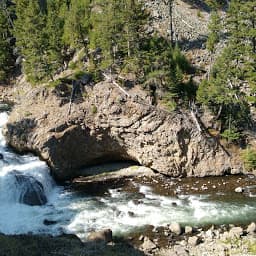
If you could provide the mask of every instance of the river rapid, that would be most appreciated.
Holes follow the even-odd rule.
[[[178,222],[183,225],[199,225],[233,223],[248,223],[255,220],[256,200],[250,186],[254,186],[256,182],[254,177],[236,177],[237,187],[244,182],[248,191],[244,194],[235,193],[233,187],[225,186],[230,178],[211,178],[199,180],[193,179],[182,181],[173,179],[169,179],[163,187],[158,181],[152,182],[145,180],[130,180],[126,187],[111,188],[101,193],[91,195],[76,191],[69,186],[63,186],[57,185],[50,175],[50,171],[47,165],[37,157],[29,154],[23,155],[18,154],[8,147],[2,134],[2,129],[8,119],[8,115],[0,112],[0,154],[4,155],[0,162],[0,233],[9,234],[45,234],[58,235],[64,233],[74,233],[82,239],[86,238],[89,232],[106,228],[111,228],[114,234],[124,236],[142,229],[149,224],[156,227],[166,225],[173,222]],[[41,183],[48,202],[44,205],[27,205],[20,202],[20,196],[23,192],[23,187],[18,186],[13,171],[31,177]],[[174,193],[168,193],[171,189]]]

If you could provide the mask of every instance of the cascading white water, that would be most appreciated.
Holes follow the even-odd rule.
[[[182,224],[200,225],[208,223],[216,224],[240,222],[245,221],[255,220],[256,202],[254,198],[246,198],[241,201],[230,201],[221,200],[221,195],[218,200],[211,198],[211,195],[181,195],[177,197],[160,196],[152,192],[151,188],[147,186],[143,186],[135,183],[140,193],[132,193],[124,192],[121,188],[117,189],[109,189],[108,193],[101,196],[90,196],[75,192],[56,185],[50,175],[47,165],[36,157],[29,155],[18,155],[7,147],[2,134],[2,127],[7,121],[8,117],[6,113],[0,113],[0,153],[4,155],[4,159],[0,161],[0,233],[10,234],[39,233],[45,233],[55,235],[65,232],[77,234],[80,238],[85,238],[90,231],[106,228],[111,228],[115,234],[124,234],[146,225],[160,226],[173,222],[178,222]],[[14,170],[34,178],[42,184],[47,198],[47,204],[40,206],[32,206],[20,203],[19,199],[22,192],[15,182],[15,175],[10,175]],[[51,225],[46,225],[46,220],[51,223]]]

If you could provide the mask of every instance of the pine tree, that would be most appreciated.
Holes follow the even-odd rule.
[[[200,86],[197,95],[199,101],[209,106],[217,116],[221,118],[224,128],[228,129],[225,134],[232,134],[231,131],[235,132],[250,123],[250,118],[248,104],[245,95],[241,90],[241,85],[244,80],[249,81],[255,79],[255,75],[252,74],[255,72],[255,62],[252,60],[256,58],[253,52],[253,35],[251,34],[252,18],[254,15],[252,12],[253,8],[246,8],[249,6],[253,5],[253,1],[232,0],[230,3],[225,26],[228,36],[228,40],[227,45],[220,56],[218,57],[212,70],[209,82],[204,81]]]
[[[10,43],[11,33],[10,34],[11,26],[10,22],[8,19],[11,17],[8,17],[7,8],[5,1],[1,1],[3,2],[0,2],[0,81],[2,81],[6,79],[8,74],[13,67],[13,63],[12,48]]]
[[[216,46],[218,43],[220,39],[221,27],[221,20],[219,16],[217,11],[212,11],[211,15],[211,19],[208,25],[209,34],[208,37],[206,44],[206,47],[208,51],[209,51],[211,55],[210,58],[210,62],[208,74],[208,81],[209,79],[213,62],[213,56],[215,52],[216,48]]]
[[[211,19],[209,23],[208,28],[209,33],[206,46],[207,48],[210,52],[212,55],[215,51],[216,45],[219,41],[220,40],[221,26],[221,21],[219,16],[217,12],[215,11],[214,10],[211,14]]]
[[[36,82],[44,79],[48,72],[47,72],[46,51],[48,42],[46,41],[48,40],[45,28],[46,28],[46,15],[42,11],[40,7],[39,2],[31,0],[22,0],[17,2],[16,12],[17,18],[15,22],[15,31],[14,31],[17,41],[17,45],[20,49],[21,53],[24,57],[24,71],[28,78],[32,82]]]
[[[45,52],[45,61],[44,59],[45,66],[45,70],[46,76],[51,78],[53,81],[53,76],[56,71],[62,66],[63,62],[62,50],[64,46],[63,45],[62,41],[64,22],[63,18],[61,18],[60,13],[61,7],[61,3],[55,0],[50,0],[48,1],[47,10],[46,33],[47,37],[47,42]]]
[[[66,4],[66,10],[63,17],[65,20],[63,39],[65,44],[75,48],[76,47],[81,45],[87,47],[87,42],[89,31],[90,24],[91,6],[91,1],[89,0],[71,0],[67,6]]]

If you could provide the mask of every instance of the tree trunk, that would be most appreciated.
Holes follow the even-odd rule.
[[[256,36],[252,37],[252,43],[253,49],[253,53],[256,53],[256,37],[254,37]],[[255,20],[252,20],[252,25],[254,31],[256,28]]]

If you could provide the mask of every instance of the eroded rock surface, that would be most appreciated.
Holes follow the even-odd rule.
[[[219,145],[216,140],[205,133],[200,132],[194,119],[190,112],[185,110],[169,112],[151,106],[134,95],[128,96],[111,83],[103,82],[92,86],[85,86],[82,94],[77,97],[71,109],[71,113],[68,115],[69,103],[68,97],[62,97],[53,90],[38,88],[32,90],[22,97],[20,104],[15,107],[10,116],[5,132],[9,144],[20,151],[31,151],[36,153],[48,162],[57,178],[64,179],[80,175],[78,170],[82,167],[114,160],[132,160],[166,175],[177,176],[197,176],[220,175],[226,172],[236,173],[242,171],[240,164],[235,162]]]

